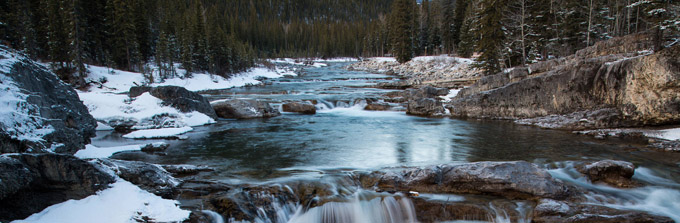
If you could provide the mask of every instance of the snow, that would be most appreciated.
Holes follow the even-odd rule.
[[[78,151],[73,155],[81,159],[100,158],[106,158],[116,153],[126,151],[140,151],[142,147],[147,144],[129,145],[125,146],[109,147],[97,147],[90,144],[85,146],[85,148]]]
[[[181,128],[168,128],[154,129],[140,130],[132,132],[123,136],[124,138],[139,139],[147,139],[162,138],[175,137],[193,130],[193,128],[189,127],[185,127]]]
[[[8,51],[3,48],[0,52],[0,128],[4,130],[12,139],[36,142],[44,142],[43,137],[48,134],[52,133],[54,130],[52,126],[43,123],[44,119],[40,115],[40,108],[27,102],[28,95],[11,80],[13,79],[9,77],[13,65],[27,59],[25,57],[12,51]]]
[[[443,102],[449,102],[459,93],[461,89],[451,89],[448,94],[444,96],[441,96],[439,97],[443,99]]]
[[[183,113],[172,107],[166,106],[162,106],[162,100],[152,96],[147,92],[131,100],[127,95],[106,93],[102,92],[79,92],[79,96],[95,119],[102,121],[119,120],[134,120],[139,123],[132,129],[145,129],[158,127],[153,124],[152,119],[157,115],[164,114],[173,118],[174,122],[163,123],[161,127],[173,127],[198,126],[215,123],[215,120],[202,113],[198,112]]]
[[[673,129],[657,130],[659,131],[649,132],[645,132],[645,136],[651,137],[669,140],[680,140],[680,128],[671,128]]]
[[[154,222],[177,222],[185,220],[189,217],[190,211],[180,209],[178,206],[179,202],[174,200],[167,200],[143,190],[127,181],[118,178],[117,182],[110,185],[112,187],[80,200],[71,200],[51,206],[38,213],[34,214],[23,220],[13,221],[13,223],[37,223],[41,222],[60,223],[77,223],[81,222],[85,223],[94,221],[102,223],[121,223],[125,222],[134,223],[143,216],[153,219]]]
[[[97,126],[95,130],[98,131],[105,131],[112,130],[115,129],[110,126],[100,122],[97,122]]]
[[[392,57],[371,57],[373,58],[369,58],[369,60],[383,63],[386,62],[397,62],[396,58]]]

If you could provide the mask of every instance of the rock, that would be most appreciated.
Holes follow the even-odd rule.
[[[169,149],[169,144],[162,142],[158,142],[156,143],[151,143],[141,147],[141,151],[144,152],[149,153],[164,152],[168,147]]]
[[[616,187],[624,187],[624,188],[636,186],[637,184],[633,181],[631,179],[634,174],[635,167],[632,163],[623,161],[609,160],[603,160],[592,163],[585,165],[578,166],[577,170],[589,178],[593,182],[603,182]]]
[[[443,105],[438,96],[447,95],[450,90],[443,88],[436,88],[429,86],[425,86],[417,89],[409,89],[403,92],[403,96],[408,100],[407,111],[406,113],[411,115],[426,116],[436,116],[445,114],[445,110]]]
[[[364,108],[364,110],[377,111],[385,111],[390,110],[391,106],[389,104],[385,103],[369,103],[371,104],[367,104]]]
[[[63,82],[53,73],[44,66],[2,46],[0,50],[0,54],[13,56],[10,58],[0,59],[3,64],[0,70],[0,84],[4,83],[15,87],[18,92],[8,88],[0,90],[0,94],[25,94],[25,102],[17,102],[16,106],[23,110],[17,112],[32,116],[29,121],[12,118],[15,123],[0,123],[0,153],[44,152],[49,149],[58,153],[73,154],[80,149],[84,149],[85,145],[90,143],[90,138],[95,136],[96,121],[89,113],[87,108],[81,101],[75,90],[69,85]],[[48,125],[54,130],[47,134],[40,134],[44,141],[38,142],[18,138],[22,134],[21,129],[29,128],[33,130]]]
[[[438,96],[443,96],[448,94],[449,90],[445,88],[437,88],[430,86],[425,86],[420,88],[414,89],[407,89],[407,90],[403,92],[404,97],[408,99],[409,101],[411,100],[415,100],[423,98],[438,98]]]
[[[129,89],[128,94],[128,95],[130,98],[134,98],[139,96],[143,94],[144,93],[148,92],[153,88],[149,86],[133,86]]]
[[[196,111],[200,112],[216,120],[217,116],[209,101],[199,94],[178,86],[169,86],[149,87],[144,86],[140,87],[131,87],[129,91],[130,97],[136,97],[148,91],[153,96],[162,100],[164,105],[173,107],[184,113]]]
[[[256,118],[264,118],[275,117],[280,115],[279,111],[271,107],[268,103],[260,101],[249,99],[232,99],[223,101],[213,102],[212,105],[219,118],[227,118],[247,119]]]
[[[414,100],[409,100],[406,113],[410,115],[427,116],[445,115],[445,110],[442,103],[436,99],[432,98],[422,98]]]
[[[553,179],[547,171],[538,167],[537,165],[522,161],[513,162],[480,162],[434,166],[423,168],[409,168],[401,170],[378,171],[361,177],[363,187],[372,187],[385,191],[416,191],[424,193],[491,194],[513,199],[518,198],[541,198],[564,199],[570,195],[570,189],[560,181]]]
[[[316,107],[312,104],[296,102],[289,102],[291,103],[286,103],[282,105],[282,110],[285,112],[292,112],[304,114],[316,114]]]
[[[129,161],[110,159],[100,159],[95,162],[111,170],[121,178],[134,184],[147,191],[166,198],[171,198],[176,188],[180,183],[180,181],[176,179],[167,171],[158,165],[137,161]]]
[[[201,172],[208,172],[215,171],[215,169],[207,166],[199,166],[183,164],[181,165],[161,165],[162,168],[171,173],[175,176],[182,176],[195,175]]]
[[[562,202],[549,201],[541,200],[534,210],[532,222],[540,223],[549,222],[561,223],[562,222],[593,222],[616,223],[620,222],[631,223],[644,223],[665,222],[669,223],[674,222],[672,219],[662,216],[658,216],[640,211],[626,210],[619,210],[599,205],[580,204],[571,206],[568,210],[565,206],[566,204]]]
[[[51,205],[63,202],[72,199],[81,199],[93,194],[99,190],[107,188],[108,184],[113,183],[114,178],[96,168],[91,164],[70,155],[46,153],[42,154],[7,154],[0,156],[0,221],[23,219],[34,213],[38,212]]]
[[[594,46],[584,49],[569,57],[540,63],[532,66],[540,69],[526,76],[518,75],[511,78],[508,73],[501,73],[482,78],[474,85],[461,91],[452,101],[452,115],[459,117],[482,118],[531,119],[554,116],[565,116],[552,124],[545,124],[541,127],[579,130],[583,129],[629,127],[670,124],[674,124],[680,121],[680,79],[680,44],[651,54],[645,54],[652,45],[644,34],[622,37],[600,42]],[[529,120],[529,124],[539,122]],[[543,119],[549,123],[552,119]],[[588,122],[579,122],[586,118]]]
[[[421,222],[436,222],[460,220],[471,221],[487,221],[491,213],[484,207],[473,204],[458,203],[452,202],[432,202],[419,198],[411,198],[414,205],[417,218]]]

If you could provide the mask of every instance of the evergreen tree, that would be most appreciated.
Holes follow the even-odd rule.
[[[501,71],[501,45],[505,38],[504,29],[501,22],[503,15],[503,8],[505,4],[504,0],[482,0],[481,4],[482,8],[479,33],[480,39],[478,42],[478,49],[481,54],[477,61],[479,65],[485,69],[486,74],[493,74]]]
[[[392,51],[398,62],[403,63],[408,62],[413,56],[413,42],[412,38],[413,26],[413,13],[412,2],[409,0],[396,0],[393,5],[393,8],[391,16],[390,32],[392,45]]]

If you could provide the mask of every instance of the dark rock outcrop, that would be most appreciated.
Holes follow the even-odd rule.
[[[611,160],[603,160],[579,166],[578,165],[577,170],[588,177],[592,182],[603,182],[613,186],[620,187],[632,187],[638,185],[630,179],[634,176],[635,167],[632,163],[623,161]]]
[[[172,196],[173,192],[180,181],[176,179],[168,172],[160,166],[153,164],[137,161],[129,161],[110,159],[100,159],[95,161],[105,167],[110,169],[121,178],[134,184],[141,188],[157,195],[162,196],[167,198]]]
[[[160,86],[158,87],[137,86],[129,88],[129,97],[136,97],[148,91],[153,96],[162,100],[164,105],[173,107],[182,112],[189,112],[198,111],[216,120],[217,116],[209,101],[199,94],[178,86]]]
[[[564,58],[533,64],[526,68],[516,68],[511,71],[482,78],[474,85],[461,91],[452,102],[451,111],[452,115],[460,117],[516,119],[526,119],[521,123],[536,124],[544,127],[568,129],[582,129],[670,124],[680,122],[680,53],[680,44],[651,54],[647,51],[652,45],[649,37],[641,33],[600,42],[591,47],[579,51],[574,55]]]
[[[570,189],[560,181],[553,179],[547,171],[538,167],[537,165],[522,161],[513,162],[481,162],[435,166],[424,168],[409,168],[401,170],[378,171],[362,176],[362,186],[387,191],[415,191],[427,193],[455,193],[478,194],[488,194],[502,196],[508,198],[533,198],[538,197],[543,198],[564,199],[570,195]]]
[[[407,89],[402,93],[405,99],[406,98],[408,102],[407,111],[406,113],[411,115],[426,116],[433,116],[442,115],[446,112],[439,96],[446,95],[448,94],[449,90],[444,88],[435,88],[430,86],[426,86],[416,89]]]
[[[270,104],[265,102],[249,99],[232,99],[230,100],[222,101],[211,103],[214,109],[218,116],[218,117],[225,118],[249,119],[254,118],[266,118],[279,116],[280,112],[276,109],[272,108]]]
[[[81,199],[93,194],[97,191],[105,188],[115,181],[113,177],[99,170],[89,163],[69,155],[45,153],[46,154],[12,154],[0,156],[0,221],[25,218],[34,213],[38,212],[51,205],[73,199]]]
[[[0,50],[2,54],[13,56],[16,62],[10,61],[5,69],[0,69],[0,75],[12,82],[23,94],[27,95],[26,103],[17,106],[24,108],[27,114],[41,120],[43,126],[49,125],[54,130],[50,133],[43,136],[44,142],[36,143],[29,141],[21,141],[9,130],[17,127],[0,125],[0,153],[41,152],[51,147],[57,153],[73,154],[90,142],[90,138],[95,136],[96,121],[89,113],[87,108],[81,101],[75,90],[69,85],[63,82],[53,73],[43,66],[35,62],[1,46]],[[17,125],[25,127],[29,123],[17,123]]]
[[[291,103],[286,103],[282,105],[282,110],[285,112],[292,112],[304,114],[316,114],[316,107],[312,104],[297,102],[289,102]]]

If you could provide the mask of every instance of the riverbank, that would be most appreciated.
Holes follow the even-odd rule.
[[[452,88],[461,88],[472,84],[481,77],[481,72],[477,69],[472,67],[473,59],[453,57],[445,55],[439,56],[422,56],[413,58],[411,61],[400,64],[393,58],[389,57],[384,57],[368,58],[360,62],[351,64],[346,67],[347,70],[352,70],[382,73],[399,76],[403,81],[389,84],[380,87],[404,89],[411,87],[416,88],[424,86],[428,86]]]

